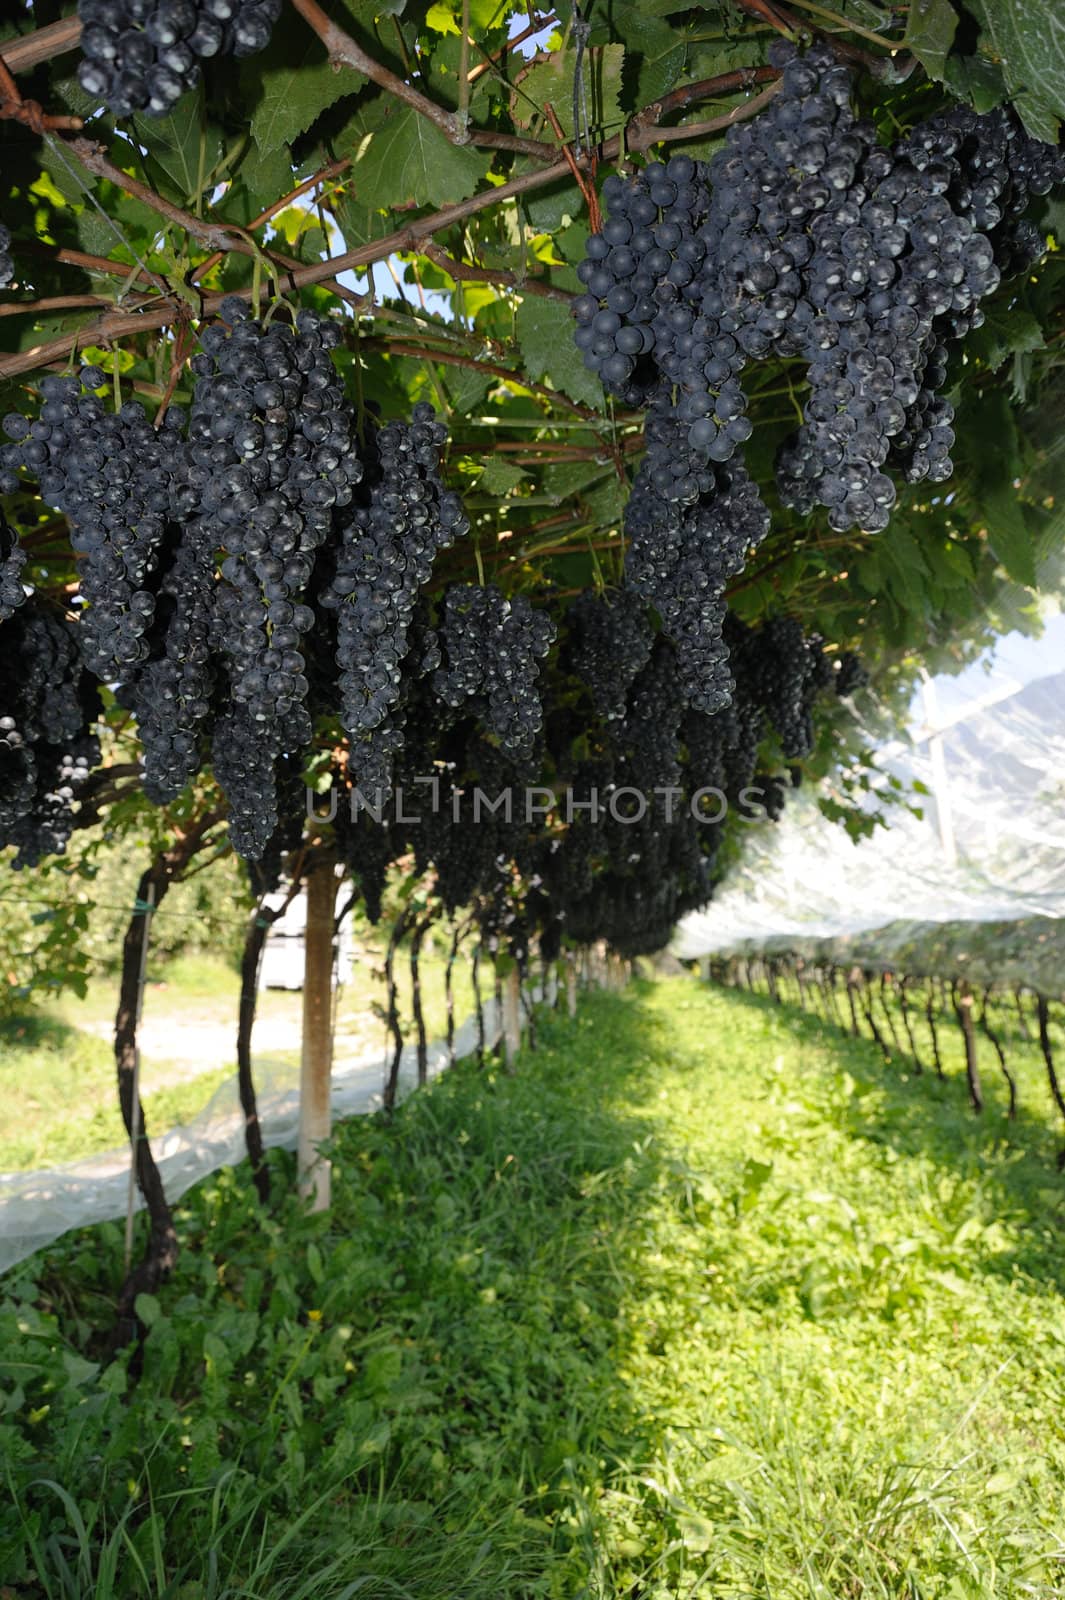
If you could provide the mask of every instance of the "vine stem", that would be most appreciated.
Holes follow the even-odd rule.
[[[523,294],[529,294],[569,304],[577,297],[575,292],[542,282],[534,277],[522,276],[506,269],[488,269],[459,261],[435,243],[426,243],[423,252],[426,257],[455,280],[456,284],[467,281],[492,283],[517,289]]]
[[[462,0],[460,58],[458,80],[458,99],[456,118],[459,132],[467,138],[469,133],[469,104],[470,94],[469,61],[470,0]]]
[[[463,355],[456,352],[428,349],[423,345],[409,344],[402,341],[378,336],[367,336],[362,342],[364,348],[378,349],[390,354],[410,357],[422,361],[435,361],[493,375],[519,385],[524,389],[591,421],[599,420],[599,413],[544,385],[530,381],[527,377],[504,366],[485,362],[474,356]]]
[[[316,0],[290,0],[293,6],[322,41],[332,60],[346,65],[409,106],[435,125],[451,142],[461,144],[469,142],[469,132],[461,127],[457,116],[441,107],[368,54],[355,39],[331,20]]]
[[[49,131],[61,131],[79,130],[83,126],[81,117],[65,115],[55,116],[46,114],[38,103],[32,99],[24,98],[3,55],[0,55],[0,119],[8,119],[21,122],[40,136]]]

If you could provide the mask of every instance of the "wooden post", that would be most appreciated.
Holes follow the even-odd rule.
[[[565,956],[566,974],[566,998],[568,1015],[571,1020],[575,1018],[577,1013],[577,955],[571,951],[567,951]]]
[[[331,1118],[333,932],[336,883],[332,853],[325,850],[308,875],[303,1004],[300,1117],[298,1144],[299,1195],[312,1199],[311,1211],[320,1212],[329,1209],[331,1164],[317,1152],[319,1144],[331,1135]]]
[[[516,963],[507,973],[503,983],[502,1024],[505,1060],[508,1068],[512,1068],[521,1045],[521,1009],[520,976]]]

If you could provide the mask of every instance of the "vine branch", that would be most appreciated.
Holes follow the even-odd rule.
[[[330,259],[301,266],[286,266],[286,277],[292,290],[319,283],[332,284],[344,270],[361,270],[400,251],[416,251],[425,240],[479,212],[570,177],[568,161],[559,160],[549,166],[519,176],[412,221],[384,237]],[[609,162],[625,150],[646,150],[660,138],[657,125],[662,118],[697,100],[736,93],[779,77],[772,68],[747,68],[681,87],[644,108],[632,121],[626,137],[615,135],[599,146],[598,159]],[[0,358],[0,378],[17,376],[70,353],[79,343],[112,340],[169,326],[177,317],[174,303],[129,313],[113,313],[84,328],[32,349]],[[726,127],[760,109],[753,99],[701,125],[704,132]],[[218,309],[223,295],[204,296],[204,315]],[[247,240],[224,246],[249,252]],[[253,292],[249,286],[237,292],[250,301]],[[298,0],[302,6],[314,0]]]

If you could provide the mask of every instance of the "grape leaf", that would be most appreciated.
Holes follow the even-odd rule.
[[[603,477],[606,472],[614,470],[599,462],[579,461],[556,462],[545,467],[542,478],[543,490],[554,503],[559,503],[575,495]]]
[[[546,104],[551,104],[566,137],[573,137],[573,99],[575,52],[553,52],[547,59],[537,60],[516,79],[513,100],[513,119],[519,127],[528,128],[537,116],[542,115]],[[613,44],[590,49],[584,53],[584,71],[589,117],[593,127],[614,130],[623,121],[620,101],[625,53],[623,45]]]
[[[1037,579],[1033,541],[1027,525],[1023,506],[1011,484],[1001,483],[984,496],[983,507],[987,517],[989,541],[995,554],[1010,577],[1024,585],[1034,587]]]
[[[528,477],[527,472],[501,457],[492,457],[487,462],[477,481],[477,487],[494,496],[504,497],[519,483]]]
[[[1037,318],[1028,310],[1018,307],[992,305],[988,308],[983,325],[971,334],[965,344],[965,355],[983,361],[992,371],[997,369],[1009,355],[1034,351],[1045,347],[1044,333]]]
[[[485,397],[490,387],[491,378],[468,368],[453,367],[446,369],[444,382],[456,412],[462,416],[469,416]]]
[[[565,218],[574,219],[582,215],[585,210],[584,198],[569,174],[523,197],[524,208],[531,225],[539,232],[554,233],[561,227]],[[542,164],[522,156],[514,165],[513,174],[516,178],[532,171],[542,171]]]
[[[649,104],[674,87],[684,66],[687,48],[683,34],[664,21],[647,15],[639,5],[619,4],[614,7],[613,19],[615,30],[626,46],[623,99],[627,109],[634,110]]]
[[[950,0],[911,0],[905,43],[906,47],[916,56],[930,77],[942,82],[945,75],[947,58],[954,40],[959,18]]]
[[[602,409],[603,391],[597,379],[584,367],[582,358],[573,341],[573,322],[567,306],[554,301],[530,297],[522,301],[516,316],[517,336],[528,375],[535,380],[544,379],[574,400]]]
[[[261,148],[255,142],[241,163],[239,173],[252,200],[253,214],[257,214],[276,201],[293,187],[293,172],[290,148],[282,141],[271,147]]]
[[[135,116],[133,122],[137,137],[155,163],[173,182],[181,199],[192,202],[196,199],[204,182],[220,158],[222,146],[218,129],[207,120],[202,82],[195,90],[182,97],[168,115],[160,118]]]
[[[383,237],[392,230],[394,219],[377,207],[367,205],[349,191],[345,191],[336,200],[334,210],[335,219],[343,236],[347,249],[351,250]]]
[[[315,34],[293,13],[287,12],[275,28],[268,49],[243,67],[243,83],[261,92],[250,118],[250,131],[259,151],[271,151],[279,145],[287,144],[310,127],[320,114],[344,95],[355,93],[367,83],[364,75],[347,67],[335,68],[328,59],[327,52]]]
[[[454,146],[434,124],[413,109],[391,101],[383,113],[380,128],[361,140],[353,154],[355,190],[365,206],[397,210],[405,204],[442,206],[469,198],[487,173],[492,155],[469,146]]]
[[[1005,82],[1018,111],[1033,137],[1056,143],[1060,122],[1065,116],[1065,12],[1061,5],[1043,0],[968,0],[968,8],[982,24],[983,42],[1001,65]]]

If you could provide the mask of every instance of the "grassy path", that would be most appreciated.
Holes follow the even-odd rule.
[[[151,1323],[140,1386],[127,1399],[125,1362],[106,1364],[99,1341],[121,1246],[115,1228],[76,1238],[0,1281],[0,1459],[12,1463],[13,1505],[0,1508],[0,1573],[17,1599],[163,1595],[169,1600],[340,1600],[414,1595],[421,1600],[688,1600],[971,1600],[1065,1596],[1065,1181],[1055,1171],[1057,1129],[1032,1087],[1019,1125],[968,1113],[961,1082],[912,1081],[868,1044],[842,1039],[800,1013],[678,979],[586,999],[576,1025],[551,1017],[514,1077],[464,1066],[403,1106],[393,1122],[355,1118],[337,1132],[337,1203],[330,1219],[302,1218],[290,1204],[264,1222],[239,1171],[199,1185],[181,1208],[184,1255],[174,1281],[142,1309]],[[277,1186],[291,1182],[291,1161],[273,1157]]]

